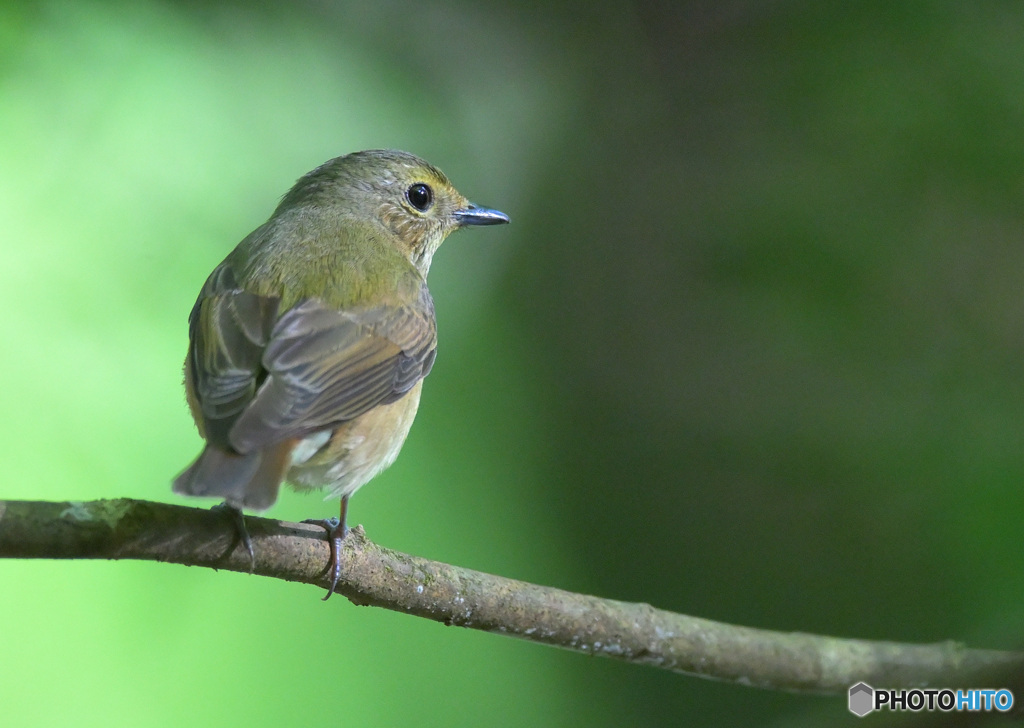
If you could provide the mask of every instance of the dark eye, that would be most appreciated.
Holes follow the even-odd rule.
[[[433,194],[431,188],[427,185],[422,183],[418,183],[413,185],[407,190],[406,195],[411,205],[421,212],[424,212],[429,209],[433,201]]]

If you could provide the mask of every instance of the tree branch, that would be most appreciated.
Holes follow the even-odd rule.
[[[356,604],[378,606],[454,625],[513,636],[535,642],[698,676],[781,690],[841,693],[859,681],[886,688],[967,684],[982,671],[1015,672],[1024,668],[1023,653],[968,649],[953,642],[923,645],[844,639],[798,633],[782,633],[715,622],[656,609],[647,604],[619,602],[526,583],[411,556],[375,545],[358,526],[344,542],[343,573],[337,591]],[[235,533],[230,518],[219,512],[130,499],[83,502],[0,501],[0,558],[90,558],[151,560],[248,572],[251,564]],[[325,570],[330,551],[321,527],[246,516],[255,552],[255,574],[325,587]]]

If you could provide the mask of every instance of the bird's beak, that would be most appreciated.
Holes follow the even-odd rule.
[[[466,208],[455,211],[454,216],[460,227],[473,225],[476,226],[502,224],[506,224],[510,222],[509,217],[505,214],[496,210],[479,207],[471,203]]]

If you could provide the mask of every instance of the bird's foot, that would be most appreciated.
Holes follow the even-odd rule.
[[[330,559],[327,569],[329,584],[327,594],[323,597],[323,601],[327,601],[334,592],[340,578],[341,568],[341,554],[342,542],[347,535],[349,530],[344,520],[339,518],[329,518],[327,519],[308,519],[301,522],[321,526],[327,531],[327,535],[330,545]]]
[[[236,536],[247,551],[250,561],[250,568],[249,573],[253,573],[255,568],[255,560],[254,551],[251,539],[244,522],[244,515],[242,510],[226,502],[214,506],[211,510],[226,512],[232,520]]]

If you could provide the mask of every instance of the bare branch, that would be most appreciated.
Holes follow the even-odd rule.
[[[780,690],[840,693],[859,681],[886,687],[966,685],[982,671],[1020,671],[1024,666],[1023,653],[968,649],[955,643],[920,645],[844,639],[798,633],[783,633],[719,623],[656,609],[646,604],[626,603],[563,591],[464,569],[386,549],[369,541],[359,526],[345,540],[343,575],[337,591],[356,604],[378,606],[454,625],[518,637],[535,642],[699,676]],[[145,501],[122,499],[85,502],[0,501],[0,558],[88,558],[152,560],[244,572],[251,566],[228,517],[218,512]],[[321,586],[330,551],[320,527],[246,517],[256,555],[255,574]]]

